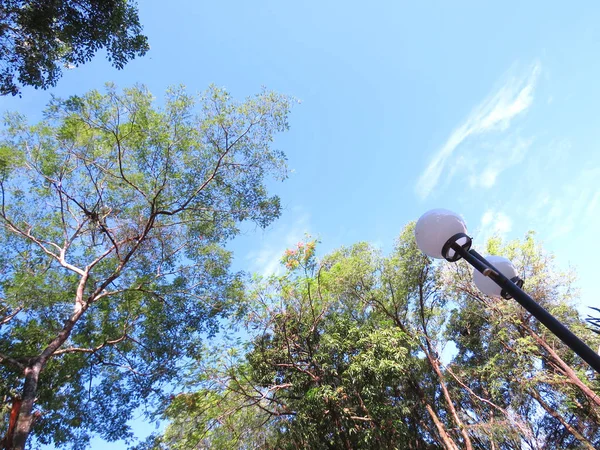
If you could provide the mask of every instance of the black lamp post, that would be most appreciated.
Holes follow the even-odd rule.
[[[517,275],[516,269],[508,259],[501,257],[493,256],[485,258],[471,248],[472,240],[466,233],[466,225],[460,216],[450,211],[442,209],[435,209],[427,212],[419,219],[415,228],[415,236],[418,247],[428,256],[453,262],[463,258],[476,269],[474,273],[474,281],[478,288],[486,295],[508,299],[513,298],[593,368],[596,372],[600,373],[600,355],[591,349],[566,327],[522,290],[523,282]]]

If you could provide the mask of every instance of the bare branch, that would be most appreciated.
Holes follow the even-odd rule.
[[[114,345],[123,341],[128,337],[126,333],[120,337],[116,339],[112,340],[107,340],[101,344],[95,347],[91,348],[85,348],[71,347],[63,349],[58,350],[53,353],[54,356],[56,356],[67,353],[90,353],[92,354],[97,352],[103,348],[107,346]]]
[[[15,317],[23,308],[24,307],[19,307],[15,309],[15,311],[8,315],[0,319],[0,326],[1,326],[7,323]]]
[[[25,365],[19,361],[15,359],[2,354],[0,354],[0,364],[4,364],[7,363],[19,369],[19,370],[23,370],[25,369]]]

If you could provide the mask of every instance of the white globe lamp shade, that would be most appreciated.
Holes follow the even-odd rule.
[[[475,284],[480,291],[485,294],[492,297],[501,297],[502,288],[495,283],[490,277],[484,275],[477,270],[474,270],[473,278]],[[502,274],[509,279],[512,279],[517,276],[517,271],[509,259],[499,256],[487,256],[486,259],[492,265]]]
[[[433,209],[423,214],[419,219],[415,227],[415,237],[417,245],[422,252],[431,257],[441,259],[447,257],[441,253],[443,248],[450,238],[457,234],[462,233],[466,234],[467,230],[465,223],[459,215],[451,211],[444,209]],[[466,241],[469,238],[461,238]],[[451,253],[454,254],[454,250],[450,250]]]

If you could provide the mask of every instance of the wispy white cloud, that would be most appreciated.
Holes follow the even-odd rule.
[[[479,135],[491,131],[502,131],[508,129],[512,119],[527,110],[533,102],[533,94],[541,68],[539,62],[535,62],[524,75],[518,76],[511,74],[507,75],[500,87],[493,92],[481,103],[474,109],[463,123],[453,131],[446,142],[434,156],[419,178],[415,188],[417,195],[422,198],[426,198],[436,187],[443,173],[450,158],[458,147],[471,136]],[[494,172],[490,169],[486,179],[488,184],[495,182]]]
[[[262,242],[260,248],[252,251],[247,254],[246,258],[249,262],[250,270],[263,276],[278,275],[283,272],[283,268],[280,262],[284,252],[288,248],[295,246],[298,242],[303,240],[305,235],[310,231],[310,218],[309,214],[298,209],[291,211],[291,220],[280,223],[266,233],[262,238]]]
[[[485,243],[489,238],[494,236],[503,237],[512,231],[513,223],[511,218],[502,211],[498,211],[491,209],[487,209],[482,216],[476,233],[478,242]]]
[[[600,178],[600,167],[595,167],[584,170],[568,184],[562,187],[561,192],[556,195],[550,202],[550,207],[545,221],[550,227],[551,237],[554,238],[570,233],[578,229],[582,229],[586,228],[590,225],[595,228],[600,214],[599,204],[600,200],[600,189],[596,181]]]
[[[555,240],[576,231],[579,235],[595,231],[600,220],[600,164],[596,156],[597,152],[589,151],[590,158],[582,158],[574,163],[573,155],[579,150],[567,139],[561,138],[547,141],[533,147],[521,171],[514,177],[512,194],[506,200],[514,214],[527,228],[538,231],[548,239]]]
[[[600,201],[600,191],[596,191],[593,195],[593,196],[589,202],[588,206],[586,207],[585,214],[586,218],[590,217],[597,211],[598,205]]]
[[[526,139],[519,137],[510,136],[502,141],[494,144],[494,149],[482,159],[480,164],[474,164],[475,158],[470,158],[471,162],[468,166],[470,172],[469,181],[471,187],[478,187],[488,189],[494,186],[500,174],[512,166],[522,161],[534,139]]]

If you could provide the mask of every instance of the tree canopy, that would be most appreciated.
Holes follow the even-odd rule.
[[[202,336],[211,333],[236,306],[243,290],[240,275],[230,271],[231,254],[223,245],[238,233],[238,224],[249,221],[265,227],[281,214],[279,198],[269,193],[264,183],[271,178],[282,180],[287,175],[284,154],[272,148],[274,135],[287,129],[290,103],[286,97],[266,91],[239,103],[231,99],[228,93],[213,86],[199,97],[186,94],[183,88],[170,89],[161,107],[142,85],[121,91],[108,84],[106,91],[51,101],[43,121],[31,126],[22,115],[10,114],[0,148],[0,239],[3,250],[0,261],[0,396],[8,400],[4,430],[6,448],[23,448],[30,431],[38,442],[84,448],[93,431],[109,441],[130,436],[127,420],[138,405],[161,406],[165,393],[160,387],[177,384],[185,363],[201,357]]]
[[[63,67],[77,66],[89,61],[99,49],[106,49],[108,58],[114,66],[120,69],[132,58],[144,55],[149,48],[146,37],[141,34],[142,30],[135,3],[130,0],[0,0],[0,94],[19,94],[21,86],[31,86],[45,89],[55,85],[61,75]]]
[[[246,347],[222,355],[210,369],[203,368],[196,385],[176,396],[164,415],[171,421],[164,435],[149,441],[146,448],[289,449],[319,448],[368,449],[394,448],[401,449],[591,449],[600,447],[600,386],[594,373],[515,302],[484,297],[472,284],[469,267],[465,263],[437,265],[415,247],[412,224],[399,237],[394,251],[386,257],[365,242],[341,249],[317,261],[314,242],[302,243],[284,255],[286,274],[257,282],[248,294],[247,330],[254,337]],[[489,253],[509,255],[526,281],[524,289],[591,345],[598,345],[598,336],[588,330],[572,304],[576,295],[571,274],[558,272],[549,257],[530,234],[523,240],[503,244],[495,238],[488,243]]]

